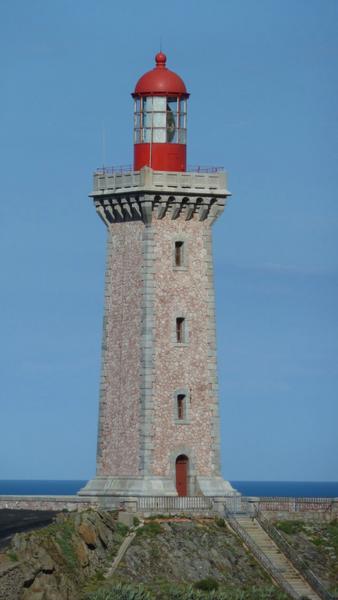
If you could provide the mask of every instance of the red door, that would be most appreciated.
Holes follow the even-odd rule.
[[[176,460],[176,486],[177,492],[179,496],[188,496],[188,457],[184,455],[180,455]]]

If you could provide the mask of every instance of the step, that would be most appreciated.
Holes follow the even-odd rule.
[[[311,600],[321,600],[317,594],[304,579],[265,531],[258,522],[249,517],[241,515],[236,515],[236,521],[269,560],[285,581],[299,596],[305,595]]]

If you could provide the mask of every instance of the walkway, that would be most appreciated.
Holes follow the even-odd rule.
[[[263,555],[263,559],[262,563],[265,567],[273,575],[269,566],[272,565],[276,575],[279,576],[279,583],[286,582],[285,588],[295,599],[305,597],[310,600],[320,600],[320,596],[315,592],[294,567],[256,520],[246,515],[237,515],[232,517],[230,523],[243,540],[250,545],[250,539],[253,543],[253,546],[256,546]],[[241,531],[235,527],[236,522],[240,528],[246,534],[247,539],[241,535]],[[264,556],[267,560],[264,565]]]

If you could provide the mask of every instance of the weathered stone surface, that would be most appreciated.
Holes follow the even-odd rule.
[[[92,511],[82,513],[58,514],[54,523],[43,529],[25,534],[16,534],[6,554],[0,555],[0,600],[70,600],[77,600],[84,581],[98,570],[103,569],[107,563],[108,556],[111,558],[119,547],[126,533],[117,524],[116,515]]]
[[[220,490],[215,478],[220,477],[218,400],[211,232],[211,219],[199,220],[198,215],[187,221],[184,212],[177,218],[173,218],[169,207],[163,219],[154,218],[147,226],[140,220],[114,222],[109,228],[105,291],[105,309],[103,333],[97,472],[98,478],[107,477],[108,487],[101,490],[102,481],[99,479],[86,489],[92,493],[99,490],[104,494],[131,495],[135,494],[158,495],[162,485],[164,494],[175,495],[175,462],[178,455],[185,454],[189,459],[188,495],[222,495],[226,489]],[[175,399],[179,389],[186,397],[186,419],[178,420]],[[184,264],[176,269],[174,263],[175,240],[184,241]],[[185,343],[177,343],[175,329],[176,317],[185,317]],[[148,486],[147,490],[138,489],[132,478],[143,477]],[[115,479],[119,485],[109,487],[109,481]]]
[[[149,584],[161,580],[165,580],[171,583],[190,583],[206,577],[212,577],[225,584],[242,588],[254,585],[258,587],[267,583],[268,579],[265,573],[253,558],[242,546],[235,535],[225,527],[218,527],[213,520],[188,521],[186,520],[176,521],[160,523],[160,530],[154,528],[153,523],[141,530],[132,543],[114,575],[124,582],[141,582]]]
[[[93,526],[90,522],[86,521],[81,523],[78,529],[78,531],[80,535],[88,547],[93,548],[97,547],[97,534]]]

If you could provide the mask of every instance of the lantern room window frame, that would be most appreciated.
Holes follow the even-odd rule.
[[[187,140],[187,98],[183,98],[178,95],[160,96],[156,95],[150,96],[138,96],[134,98],[134,143],[167,143],[186,144]]]

